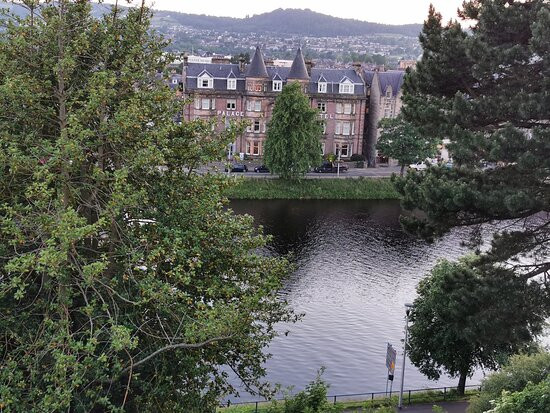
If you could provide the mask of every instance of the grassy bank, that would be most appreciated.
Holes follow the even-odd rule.
[[[328,179],[305,179],[297,181],[288,181],[277,179],[249,179],[243,178],[226,192],[226,196],[231,199],[298,199],[302,200],[311,199],[319,200],[323,199],[376,200],[398,199],[398,195],[389,178]]]
[[[410,398],[410,404],[428,404],[442,402],[469,400],[473,396],[477,395],[480,392],[476,389],[474,390],[467,390],[464,396],[460,396],[454,391],[425,391],[413,393]],[[358,413],[365,412],[373,413],[373,410],[384,406],[397,406],[398,396],[394,396],[390,398],[375,398],[374,400],[352,401],[339,401],[335,404],[339,409]],[[263,403],[258,405],[257,411],[255,404],[244,405],[224,408],[219,408],[217,413],[269,413],[271,405],[271,403]],[[408,392],[405,392],[403,401],[405,406],[409,404]]]

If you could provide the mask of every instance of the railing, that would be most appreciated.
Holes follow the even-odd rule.
[[[387,392],[375,392],[346,394],[340,394],[327,396],[327,398],[336,404],[338,400],[346,399],[348,401],[353,401],[353,397],[357,401],[372,401],[390,398],[394,395],[398,395],[400,391],[392,390]],[[404,390],[403,400],[409,405],[411,404],[412,395],[415,393],[426,392],[432,392],[437,391],[442,392],[444,402],[448,397],[452,390],[456,390],[456,386],[447,386],[445,387],[414,389]],[[221,407],[240,406],[250,405],[251,406],[256,406],[254,412],[257,413],[260,405],[270,401],[252,401],[250,402],[241,402],[233,403],[229,402]],[[466,385],[465,389],[472,389],[474,388],[480,390],[480,385]],[[282,401],[285,399],[271,399],[278,401]],[[356,399],[360,397],[362,399]]]

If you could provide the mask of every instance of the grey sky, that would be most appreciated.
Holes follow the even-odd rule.
[[[456,10],[462,4],[462,0],[372,0],[350,1],[318,0],[211,0],[204,1],[175,0],[145,0],[148,5],[153,4],[154,9],[171,10],[187,13],[239,17],[267,12],[279,8],[308,8],[318,12],[344,18],[352,18],[360,20],[390,24],[422,23],[427,15],[429,4],[433,3],[437,10],[441,12],[445,21],[456,17]]]

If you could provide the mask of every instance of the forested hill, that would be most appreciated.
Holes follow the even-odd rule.
[[[278,9],[271,12],[240,19],[236,18],[218,17],[162,11],[157,11],[154,22],[157,26],[177,24],[193,27],[199,29],[208,29],[215,28],[219,31],[246,32],[270,32],[284,34],[301,34],[310,36],[329,37],[339,36],[362,35],[381,33],[399,34],[416,37],[423,26],[419,24],[397,25],[387,25],[362,21],[358,20],[337,18],[312,11],[308,9]]]
[[[176,25],[191,27],[197,29],[216,29],[216,31],[222,31],[248,33],[268,33],[291,34],[324,37],[381,34],[398,34],[416,37],[419,33],[422,26],[418,24],[398,25],[387,25],[351,19],[342,19],[319,13],[306,9],[278,9],[273,11],[245,18],[218,17],[157,10],[154,15],[153,26],[163,31]],[[94,14],[99,15],[108,10],[110,6],[103,4],[96,4],[94,8]],[[0,7],[9,7],[8,3],[0,2]],[[17,7],[14,10],[20,13],[24,12],[22,8]]]

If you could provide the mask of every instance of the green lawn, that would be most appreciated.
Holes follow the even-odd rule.
[[[228,189],[225,195],[231,199],[338,199],[361,200],[377,200],[398,199],[398,195],[391,182],[390,178],[368,178],[346,179],[305,179],[294,181],[288,181],[277,179],[261,179],[241,178],[235,185]]]

